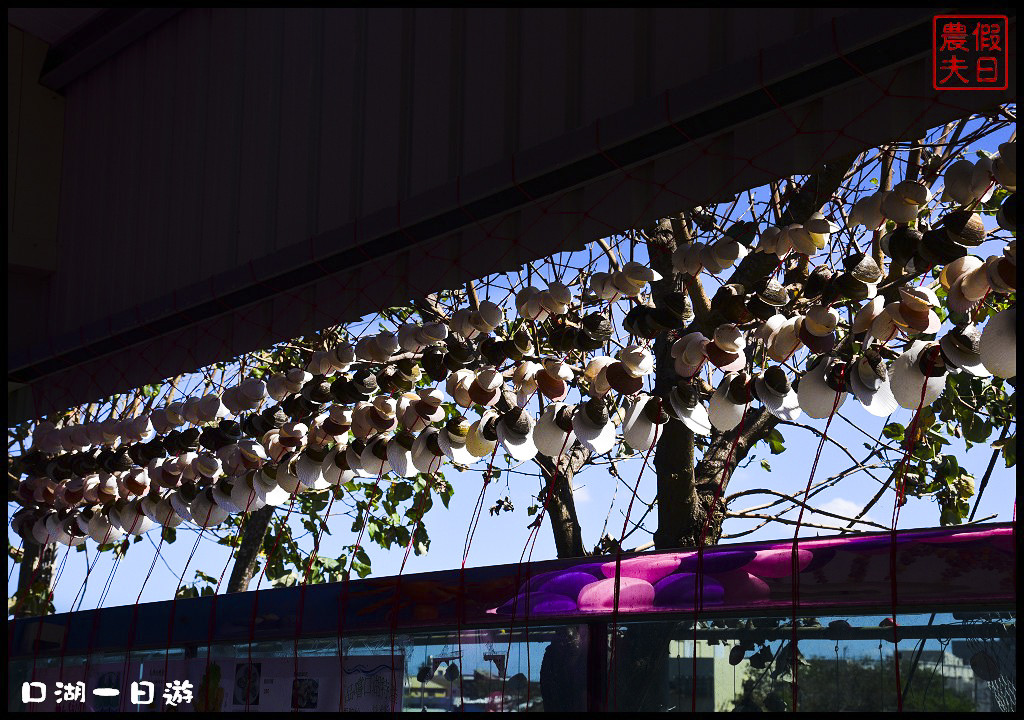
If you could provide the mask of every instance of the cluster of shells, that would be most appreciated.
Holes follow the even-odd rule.
[[[847,218],[848,227],[874,231],[891,263],[905,272],[887,283],[871,255],[854,251],[834,269],[814,256],[831,245],[837,226],[818,213],[802,224],[761,229],[744,222],[712,242],[683,244],[672,256],[673,269],[685,277],[726,272],[752,252],[778,256],[778,267],[748,286],[724,284],[711,300],[712,316],[724,320],[707,336],[690,325],[693,316],[684,291],[666,293],[652,306],[645,291],[662,276],[640,262],[593,274],[577,292],[561,282],[523,289],[515,297],[516,318],[507,324],[503,307],[487,301],[455,311],[447,323],[403,324],[397,329],[313,352],[306,365],[262,378],[250,377],[223,391],[172,403],[132,418],[63,426],[39,422],[29,452],[12,461],[15,498],[24,506],[11,519],[17,533],[36,542],[78,545],[88,537],[101,544],[190,521],[203,529],[223,522],[229,515],[287,503],[296,493],[321,491],[360,478],[431,476],[447,465],[491,464],[499,450],[513,466],[541,454],[555,459],[578,442],[595,455],[612,451],[621,442],[644,454],[654,449],[666,422],[679,421],[698,436],[735,429],[755,401],[783,420],[829,417],[852,395],[871,414],[885,418],[900,407],[915,410],[939,397],[948,372],[1015,378],[1016,305],[991,316],[982,330],[971,323],[972,313],[987,296],[1015,293],[1015,239],[998,255],[983,259],[970,254],[988,235],[976,208],[1000,184],[1010,193],[999,210],[998,225],[1015,233],[1015,143],[1007,143],[997,158],[954,162],[946,173],[943,200],[953,206],[929,228],[921,221],[932,194],[924,183],[910,180],[856,201]],[[651,339],[665,336],[677,381],[659,394],[644,393],[645,379],[655,371]],[[611,303],[630,302],[623,324],[633,341],[613,354],[592,354],[612,346]],[[942,288],[953,327],[940,336],[938,287]],[[721,371],[716,387],[703,382],[701,369]],[[802,372],[790,362],[803,347],[809,358]],[[933,286],[924,269],[942,268]],[[580,402],[565,402],[573,387],[580,391]],[[800,261],[776,277],[792,257]]]

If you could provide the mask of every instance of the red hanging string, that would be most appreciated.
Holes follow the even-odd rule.
[[[617,666],[615,657],[618,613],[620,592],[622,543],[627,532],[629,519],[633,505],[637,495],[637,491],[651,454],[656,446],[661,425],[655,424],[655,435],[654,440],[645,454],[641,469],[634,487],[631,490],[632,494],[624,520],[624,525],[616,553],[616,564],[614,577],[613,592],[612,634],[609,652],[609,681],[607,686],[605,703],[607,708],[609,691],[614,687],[614,693],[612,697],[612,707],[617,709]],[[656,396],[658,401],[658,410],[660,416],[661,408],[661,398]]]
[[[716,488],[712,503],[709,508],[703,525],[697,550],[698,555],[697,572],[695,576],[694,615],[693,653],[692,662],[692,685],[691,712],[696,712],[697,684],[697,655],[698,615],[703,603],[703,553],[708,529],[727,477],[731,476],[730,465],[744,427],[746,416],[750,406],[748,401],[745,406],[722,471],[722,475]]]
[[[823,448],[827,438],[830,425],[837,411],[842,397],[845,391],[845,378],[848,366],[844,366],[840,375],[839,382],[840,388],[837,392],[823,432],[820,438],[803,497],[794,534],[791,558],[793,610],[792,611],[791,660],[791,670],[793,681],[791,685],[792,699],[792,712],[796,712],[798,704],[798,673],[799,661],[797,623],[798,618],[800,585],[799,540],[799,533],[810,489]]]

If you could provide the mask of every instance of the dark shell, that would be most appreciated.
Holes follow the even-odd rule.
[[[765,321],[777,313],[777,308],[766,303],[755,295],[747,299],[746,307],[754,317]]]
[[[874,348],[869,348],[863,352],[863,358],[871,368],[877,377],[884,381],[888,376],[888,370],[880,354]]]
[[[373,394],[378,388],[377,379],[373,372],[368,369],[360,369],[352,377],[352,385],[356,392],[360,394]]]
[[[371,441],[371,453],[378,459],[383,460],[387,460],[387,441],[383,438],[377,438]]]
[[[280,405],[274,405],[264,410],[259,416],[267,421],[271,427],[281,427],[288,422],[288,415]],[[181,435],[187,434],[190,431],[186,430]],[[199,439],[198,434],[196,439]],[[197,428],[190,428],[194,430]]]
[[[680,327],[679,318],[668,310],[663,308],[650,308],[648,314],[648,323],[652,328],[656,328],[658,332],[662,332]]]
[[[1016,229],[1016,194],[1014,193],[1009,195],[1005,198],[1001,207],[1002,212],[1005,223],[1008,227],[1004,228],[1012,231]]]
[[[81,477],[94,473],[98,470],[98,466],[93,456],[83,452],[84,453],[76,453],[72,460],[71,468],[74,475]],[[156,438],[153,442],[160,442],[160,438]],[[163,447],[161,442],[161,449]]]
[[[522,358],[523,355],[528,354],[533,351],[533,346],[529,334],[522,330],[518,330],[512,337],[510,342],[514,347],[510,347],[510,356],[517,360]]]
[[[431,380],[435,382],[439,382],[447,377],[449,373],[448,369],[445,365],[445,353],[440,349],[436,347],[430,347],[424,354],[422,360],[423,369]]]
[[[303,396],[313,403],[318,404],[322,404],[331,400],[331,384],[323,375],[317,375],[312,378],[303,386],[301,391]]]
[[[748,403],[753,398],[752,389],[752,384],[747,373],[740,373],[731,380],[725,394],[731,402],[740,405]]]
[[[984,241],[986,234],[984,223],[979,214],[966,210],[958,210],[950,213],[941,220],[951,240],[970,247],[978,246]]]
[[[1002,257],[994,266],[1000,280],[1008,287],[1016,289],[1016,268],[1014,263],[1007,257]]]
[[[630,335],[641,335],[642,331],[640,325],[642,316],[644,316],[648,309],[645,305],[635,305],[630,308],[623,320],[623,327]]]
[[[864,253],[856,253],[844,259],[843,263],[848,273],[856,279],[863,283],[875,283],[881,278],[882,274],[879,267],[873,258]]]
[[[742,285],[732,284],[721,287],[712,300],[711,305],[713,311],[719,314],[730,323],[739,324],[747,322],[752,318],[752,314],[745,304],[744,289]]]
[[[776,307],[781,307],[787,304],[789,300],[788,294],[784,287],[772,277],[765,281],[756,289],[756,293],[759,298],[767,304]]]
[[[434,433],[429,435],[425,444],[428,451],[438,457],[444,454],[440,447],[438,440],[439,434]]]
[[[502,390],[495,407],[501,412],[508,412],[517,407],[517,398],[516,393],[506,387]]]
[[[688,409],[695,407],[699,399],[699,393],[695,387],[689,382],[682,381],[678,383],[676,387],[672,391],[682,406]]]
[[[114,453],[108,463],[109,472],[125,471],[131,468],[133,464],[126,451],[119,451]]]
[[[655,424],[663,424],[668,422],[669,416],[666,410],[664,401],[657,397],[652,397],[645,405],[642,412],[649,421]]]
[[[218,425],[218,429],[229,442],[238,442],[242,437],[242,432],[240,424],[238,422],[228,419],[222,419]]]
[[[826,306],[831,305],[839,301],[842,296],[842,292],[834,276],[825,286],[819,299],[819,303]]]
[[[573,411],[571,407],[567,406],[562,406],[555,412],[553,420],[555,425],[561,430],[566,433],[572,431],[572,425]]]
[[[945,265],[967,254],[967,249],[962,245],[953,241],[943,229],[932,229],[923,234],[919,249],[919,255],[926,265]]]
[[[926,377],[939,377],[945,374],[947,369],[939,345],[935,344],[928,347],[921,351],[917,361],[918,367]]]
[[[448,353],[455,362],[465,365],[473,361],[477,357],[476,347],[472,342],[460,340],[453,336],[449,336],[447,340]]]
[[[903,225],[893,230],[888,239],[888,255],[900,265],[904,265],[912,259],[917,250],[923,234],[915,228]]]
[[[771,366],[765,370],[762,376],[764,384],[771,391],[780,396],[786,395],[791,389],[791,384],[788,377],[783,369],[779,366]]]
[[[821,296],[830,279],[833,277],[833,271],[826,265],[822,265],[815,268],[810,274],[804,284],[802,296],[806,299],[815,299]]]
[[[663,307],[670,312],[677,318],[681,320],[691,312],[687,296],[684,292],[675,291],[661,298],[660,302]]]
[[[354,391],[351,385],[351,376],[342,372],[334,380],[331,385],[331,394],[336,402],[346,404],[355,401],[352,399]]]
[[[755,223],[748,221],[742,221],[734,224],[725,230],[725,235],[729,236],[741,244],[749,248],[751,244],[755,239],[757,235],[757,227]]]
[[[481,341],[479,348],[480,353],[489,364],[497,366],[502,364],[507,358],[505,350],[503,346],[503,341],[495,337],[488,337]]]
[[[144,461],[138,465],[149,465],[150,461],[159,458],[167,458],[167,450],[159,437],[154,437],[152,440],[142,443],[142,450],[141,454]],[[239,437],[231,442],[237,442],[242,439],[242,426],[237,423],[233,423],[239,426]]]
[[[978,355],[980,352],[980,346],[981,332],[972,324],[964,326],[959,326],[950,331],[946,336],[955,347],[963,352]]]
[[[392,365],[387,365],[380,370],[376,377],[377,385],[381,393],[392,393],[398,391],[397,374],[397,369]]]
[[[445,425],[445,429],[449,434],[449,436],[457,438],[464,438],[467,436],[470,424],[468,422],[464,417],[456,416],[447,421]]]
[[[508,431],[518,435],[526,435],[529,431],[531,425],[529,421],[528,413],[521,408],[516,407],[503,415],[501,419]]]
[[[582,318],[581,325],[592,337],[602,340],[607,340],[613,335],[613,329],[611,323],[605,315],[601,313],[591,313]]]
[[[863,300],[867,298],[869,290],[868,284],[857,279],[846,271],[835,278],[834,283],[836,288],[845,298],[856,301]]]
[[[587,330],[581,328],[576,335],[575,348],[587,352],[597,350],[603,346],[604,341],[591,335]]]
[[[602,426],[608,422],[609,416],[607,408],[603,400],[598,398],[592,398],[584,404],[583,409],[589,420],[596,426]]]
[[[309,417],[315,413],[319,406],[300,395],[293,395],[286,398],[282,403],[282,408],[289,418],[295,421],[300,421]]]
[[[198,444],[200,433],[199,429],[194,427],[181,431],[180,437],[180,445],[184,451],[194,451],[198,449]],[[281,421],[282,426],[287,420],[286,418]],[[278,416],[275,412],[274,416],[275,420]]]
[[[558,331],[550,336],[553,347],[562,352],[569,352],[576,348],[578,341],[579,332],[577,328],[569,326],[558,328]]]
[[[411,379],[415,378],[417,365],[416,361],[410,358],[401,358],[395,365],[398,372],[404,379]]]
[[[483,438],[494,443],[498,438],[497,433],[497,418],[490,416],[480,427],[480,433]]]
[[[846,386],[847,363],[843,362],[833,362],[826,370],[824,379],[827,386],[836,392],[840,392],[844,390]]]

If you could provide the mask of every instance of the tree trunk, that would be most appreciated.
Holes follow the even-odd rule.
[[[19,573],[15,617],[30,617],[49,614],[50,602],[50,592],[57,549],[56,544],[51,543],[43,546],[31,541],[25,541],[23,548],[23,556]]]
[[[577,442],[559,459],[557,470],[553,459],[537,454],[536,459],[551,493],[548,508],[558,558],[581,557],[586,555],[582,539],[581,527],[577,517],[571,487],[574,476],[590,460],[590,452]]]
[[[237,552],[226,592],[230,593],[246,591],[249,583],[255,572],[257,559],[265,536],[274,512],[275,507],[268,505],[249,514],[245,521],[245,528]]]

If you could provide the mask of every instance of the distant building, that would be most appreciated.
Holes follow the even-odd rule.
[[[750,663],[745,657],[736,667],[730,664],[728,658],[729,647],[724,645],[709,646],[704,642],[698,642],[697,647],[697,677],[696,690],[697,697],[696,710],[706,712],[731,710],[734,699],[742,693],[742,683]],[[671,641],[669,651],[669,710],[690,712],[692,706],[693,678],[693,641]]]

